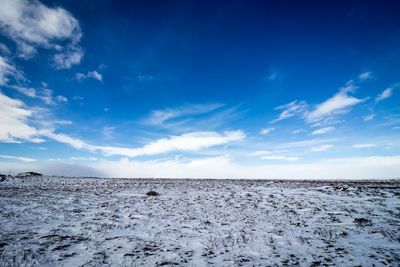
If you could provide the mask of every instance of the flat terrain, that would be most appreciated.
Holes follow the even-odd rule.
[[[32,177],[28,178],[10,178],[0,183],[0,266],[109,266],[294,266],[331,266],[398,266],[400,262],[400,181],[374,182],[312,182],[290,181],[222,180],[120,179],[70,178],[54,177]],[[158,192],[160,196],[146,196],[150,189]]]

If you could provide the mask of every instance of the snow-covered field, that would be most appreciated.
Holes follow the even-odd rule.
[[[398,266],[400,262],[400,181],[374,182],[324,182],[229,180],[108,179],[47,177],[33,177],[24,179],[10,178],[0,183],[0,266],[169,266],[324,266],[328,265],[343,266]],[[149,190],[157,191],[160,196],[146,196]]]

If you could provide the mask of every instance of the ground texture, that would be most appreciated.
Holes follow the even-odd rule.
[[[119,179],[70,178],[54,177],[30,177],[26,178],[8,178],[0,183],[0,266],[208,266],[393,266],[398,266],[400,262],[400,181],[376,182],[324,182],[229,180]],[[151,190],[158,192],[159,196],[145,195]]]

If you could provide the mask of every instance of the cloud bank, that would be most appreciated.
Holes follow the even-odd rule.
[[[0,163],[0,171],[5,172],[12,170],[13,172],[29,170],[52,174],[57,174],[75,176],[90,176],[113,177],[140,178],[157,178],[161,177],[174,178],[231,178],[268,179],[361,179],[398,178],[400,171],[400,156],[381,156],[336,158],[321,160],[311,163],[297,163],[275,164],[251,165],[243,165],[235,163],[228,156],[220,156],[189,161],[177,160],[151,161],[141,161],[131,160],[124,158],[118,161],[104,160],[100,160],[84,166],[78,164],[51,162],[15,164],[16,163]]]

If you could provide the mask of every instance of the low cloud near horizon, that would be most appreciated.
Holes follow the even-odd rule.
[[[310,163],[271,164],[255,165],[242,165],[234,162],[227,156],[216,157],[186,161],[176,159],[159,161],[140,161],[123,158],[119,161],[105,160],[94,161],[93,163],[82,165],[71,162],[61,161],[54,162],[46,161],[35,163],[0,163],[0,172],[14,174],[25,171],[36,171],[48,175],[116,178],[195,178],[236,179],[240,178],[253,179],[364,179],[376,179],[399,178],[400,156],[384,156],[362,157],[336,158],[321,160]]]

